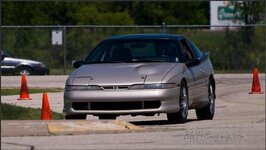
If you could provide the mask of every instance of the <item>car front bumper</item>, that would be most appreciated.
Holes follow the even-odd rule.
[[[170,113],[179,111],[179,87],[174,88],[166,89],[154,89],[132,90],[110,90],[88,91],[64,91],[64,105],[63,112],[65,115],[80,114],[84,114],[97,115],[104,114],[127,115],[147,114],[166,113]],[[102,105],[110,105],[110,107],[106,106],[95,109],[92,105],[96,103]],[[73,106],[78,103],[86,106],[81,109],[77,109]],[[158,103],[155,107],[145,107],[146,103],[147,104],[154,106],[152,103]],[[124,106],[130,107],[130,109],[124,108],[122,104],[128,104]],[[110,108],[113,103],[116,108],[114,109]],[[128,105],[135,105],[136,103],[136,108]]]

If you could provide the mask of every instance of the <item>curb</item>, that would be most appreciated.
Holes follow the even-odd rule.
[[[82,121],[78,120],[80,121],[62,122],[54,122],[48,123],[48,131],[49,133],[54,135],[71,134],[76,134],[93,133],[98,132],[102,133],[117,132],[125,132],[132,131],[143,130],[143,128],[139,127],[127,122],[118,120],[92,121]]]
[[[123,132],[142,131],[145,129],[140,127],[139,127],[125,121],[117,120],[99,120],[95,121],[83,120],[51,120],[47,121],[41,120],[26,120],[20,121],[22,120],[16,121],[14,120],[10,121],[2,120],[1,123],[1,127],[2,131],[1,133],[1,137],[5,137],[26,136],[38,136],[59,135],[63,135],[65,134],[70,135],[90,133],[104,133]]]

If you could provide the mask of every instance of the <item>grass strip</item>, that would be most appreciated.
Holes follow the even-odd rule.
[[[62,92],[65,90],[61,88],[32,88],[28,90],[30,91],[29,92],[30,94],[39,93],[47,92],[48,93]],[[15,95],[19,95],[20,93],[20,88],[8,88],[6,89],[1,89],[1,96]]]
[[[1,111],[0,116],[1,120],[41,120],[41,109],[37,108],[27,108],[10,104],[2,103],[1,104]],[[52,115],[52,119],[55,120],[61,120],[64,118],[63,114],[58,113],[54,112],[51,111]]]

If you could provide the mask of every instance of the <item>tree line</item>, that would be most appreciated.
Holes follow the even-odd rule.
[[[171,1],[157,1],[153,2],[137,1],[80,1],[76,2],[70,1],[34,1],[28,2],[16,1],[4,1],[2,4],[2,24],[5,25],[99,25],[161,25],[164,21],[167,25],[190,24],[209,24],[209,8],[210,3],[207,1],[189,1],[185,2]],[[201,49],[210,51],[214,67],[218,70],[248,70],[256,64],[255,61],[259,59],[260,61],[259,67],[262,73],[265,68],[265,32],[265,27],[244,27],[237,30],[227,30],[213,31],[206,29],[191,29],[167,28],[167,33],[178,34],[184,35],[193,40]],[[16,28],[6,28],[2,30],[3,39],[2,42],[4,50],[13,56],[38,60],[45,62],[51,68],[62,68],[63,62],[63,50],[62,46],[53,46],[51,43],[51,31],[54,29],[46,28],[36,28],[32,29]],[[66,36],[67,42],[67,63],[69,68],[73,59],[84,59],[86,56],[100,41],[109,36],[121,34],[140,33],[156,33],[161,32],[160,29],[138,28],[67,28]],[[248,24],[265,23],[265,17],[264,10],[265,2],[261,1],[244,1],[243,5],[239,6],[236,2],[236,7],[242,8],[244,22]]]
[[[165,22],[168,24],[209,24],[209,2],[204,1],[198,2],[189,2],[167,1],[148,2],[142,1],[113,1],[109,2],[105,1],[99,2],[95,1],[75,2],[62,1],[26,2],[13,2],[4,1],[2,5],[3,19],[2,24],[7,25],[82,25],[86,24],[95,25],[157,25]]]

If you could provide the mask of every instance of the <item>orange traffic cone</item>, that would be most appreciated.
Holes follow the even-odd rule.
[[[258,73],[258,69],[256,68],[254,68],[253,75],[253,81],[251,91],[249,94],[262,94],[265,93],[261,91],[260,83]]]
[[[19,100],[31,100],[31,97],[30,99],[29,94],[27,84],[26,76],[27,75],[23,74],[21,79],[21,83],[20,96],[18,99]]]
[[[49,104],[48,97],[47,93],[43,93],[42,109],[41,115],[41,119],[44,120],[51,120],[52,118],[51,111],[50,113],[50,108]]]

